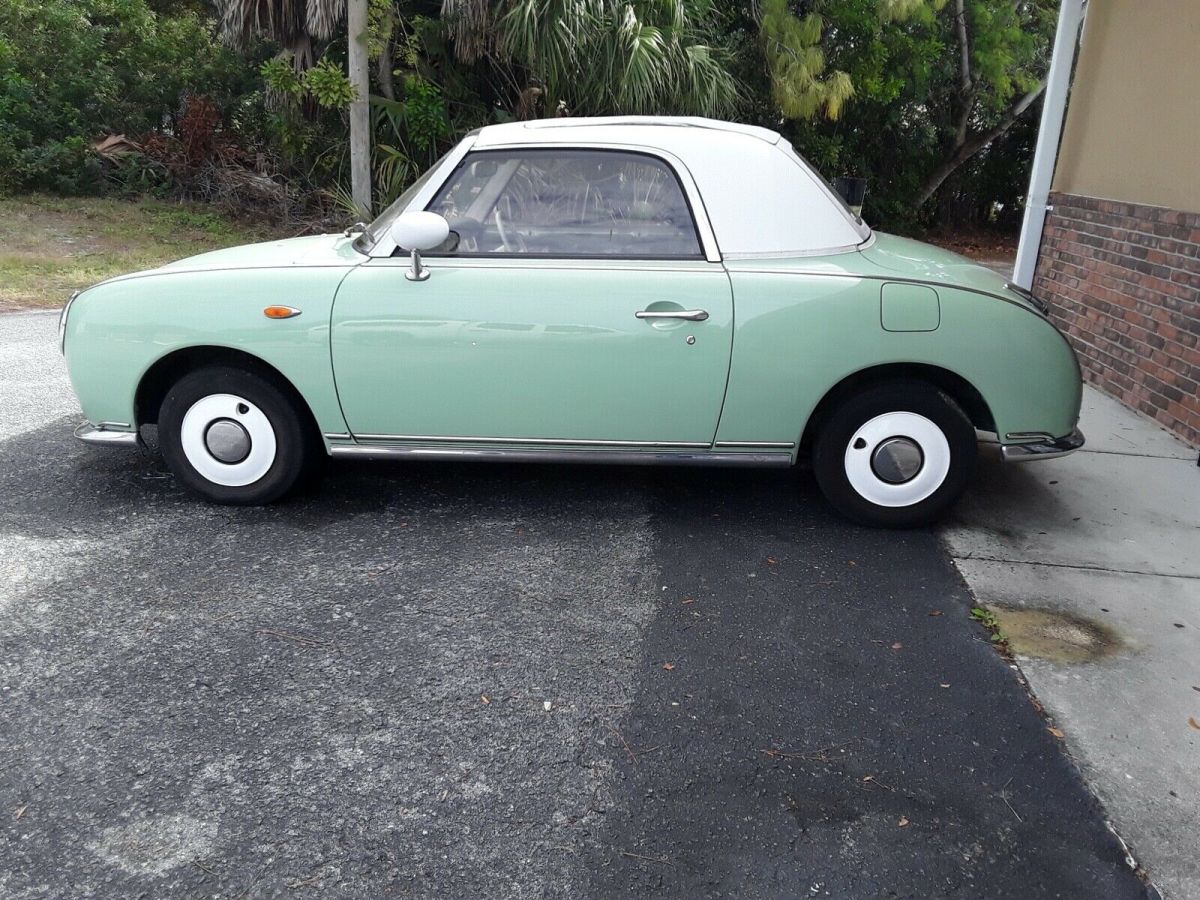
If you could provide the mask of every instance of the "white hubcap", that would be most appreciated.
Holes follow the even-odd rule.
[[[904,507],[918,503],[932,495],[943,483],[949,471],[951,459],[949,443],[940,428],[926,417],[910,412],[892,412],[875,417],[864,424],[853,434],[845,450],[844,463],[847,479],[856,492],[871,503],[886,507]]]
[[[202,398],[192,405],[184,416],[180,433],[181,446],[186,457],[197,472],[213,483],[231,487],[244,486],[256,482],[268,472],[276,457],[277,446],[275,433],[267,416],[251,402],[239,396],[228,394],[214,394]]]

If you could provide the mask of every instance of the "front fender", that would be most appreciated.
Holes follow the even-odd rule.
[[[138,385],[152,365],[170,353],[191,347],[210,346],[236,349],[260,359],[277,369],[304,396],[322,433],[346,432],[334,385],[329,338],[330,313],[336,289],[350,268],[324,266],[308,268],[158,272],[103,283],[80,294],[72,305],[65,331],[65,353],[69,375],[86,418],[91,422],[136,427],[134,403]],[[266,319],[264,306],[283,303],[301,309],[301,315],[288,319]]]

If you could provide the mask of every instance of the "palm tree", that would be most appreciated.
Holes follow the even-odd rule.
[[[223,39],[234,45],[246,46],[254,36],[266,37],[278,43],[290,57],[297,73],[314,66],[313,40],[328,42],[347,15],[347,0],[214,0],[220,15],[220,29]],[[350,0],[348,46],[348,76],[354,93],[349,105],[349,138],[352,197],[361,217],[368,218],[371,208],[370,147],[370,129],[368,105],[369,83],[366,46],[367,16],[367,0]]]
[[[232,45],[242,47],[248,45],[254,37],[264,37],[274,41],[289,53],[298,72],[314,65],[313,41],[327,42],[334,34],[345,15],[347,0],[214,0],[219,16],[219,29],[223,40]]]
[[[667,113],[718,116],[732,114],[739,102],[738,86],[725,66],[724,53],[705,42],[716,10],[709,0],[442,0],[442,15],[453,39],[455,53],[462,62],[488,59],[512,96],[511,108],[521,119],[538,115],[629,113]]]

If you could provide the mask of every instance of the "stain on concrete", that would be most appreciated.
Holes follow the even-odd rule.
[[[105,828],[96,839],[88,844],[88,848],[106,863],[118,867],[127,874],[159,876],[174,868],[208,856],[216,847],[217,825],[185,815],[170,815],[143,819],[128,825]]]
[[[1096,621],[1080,616],[1050,609],[1003,607],[988,607],[996,615],[1000,629],[1007,638],[1009,648],[1015,655],[1039,658],[1062,663],[1091,662],[1113,655],[1125,647],[1125,643],[1113,629]]]

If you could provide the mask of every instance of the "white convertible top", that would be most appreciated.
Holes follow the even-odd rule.
[[[774,130],[695,117],[633,117],[563,118],[515,122],[483,127],[477,134],[471,150],[530,145],[609,146],[665,151],[683,163],[695,182],[724,258],[782,257],[833,252],[854,248],[870,238],[870,229],[847,209],[818,174]]]

